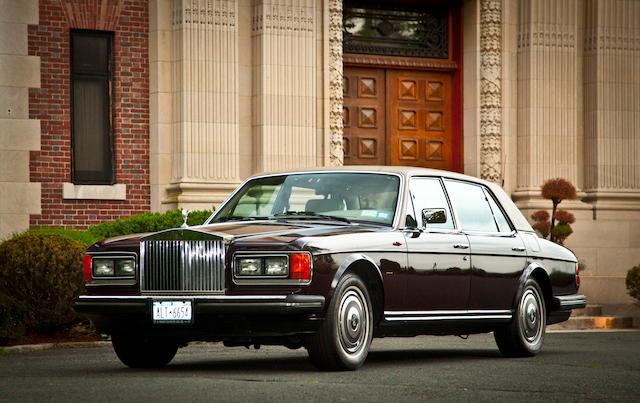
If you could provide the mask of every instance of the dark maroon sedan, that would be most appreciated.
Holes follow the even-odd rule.
[[[170,362],[178,348],[194,340],[221,341],[228,346],[255,346],[277,344],[293,348],[306,347],[313,363],[320,368],[333,370],[356,369],[364,363],[373,336],[458,335],[493,331],[500,351],[507,356],[531,356],[541,350],[547,324],[568,320],[572,309],[585,307],[585,297],[577,294],[579,283],[577,259],[571,251],[536,236],[530,225],[499,186],[464,175],[428,169],[389,167],[361,167],[268,174],[249,178],[203,225],[104,240],[89,247],[85,260],[86,294],[78,297],[76,309],[87,314],[100,332],[111,334],[114,348],[121,361],[131,367],[160,367]]]

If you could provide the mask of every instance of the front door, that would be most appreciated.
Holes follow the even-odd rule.
[[[344,107],[343,112],[344,134],[344,165],[402,165],[417,166],[451,170],[455,169],[454,160],[460,151],[454,138],[452,111],[452,73],[441,72],[344,67]]]

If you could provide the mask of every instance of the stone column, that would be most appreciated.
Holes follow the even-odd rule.
[[[29,117],[29,88],[40,88],[40,58],[35,56],[28,56],[28,25],[35,25],[39,23],[38,0],[17,1],[0,0],[0,59],[0,241],[14,233],[29,229],[30,214],[40,214],[41,204],[41,183],[30,183],[29,166],[30,151],[40,151],[40,121]]]
[[[316,33],[317,27],[317,15],[314,0],[257,0],[254,5],[252,27],[253,74],[254,104],[253,110],[254,164],[257,171],[265,171],[298,167],[315,166],[317,162],[318,138],[316,129],[318,116],[317,104],[318,72],[318,61]]]
[[[586,201],[592,202],[594,209],[640,210],[640,110],[640,1],[614,1],[591,0],[586,2],[584,50],[584,91],[585,95],[584,114],[584,160]]]
[[[577,0],[521,0],[519,10],[518,51],[518,96],[518,138],[517,189],[513,196],[518,200],[524,200],[519,206],[526,207],[529,200],[540,197],[540,185],[549,178],[563,177],[578,187],[581,185],[580,153],[582,145],[581,114],[581,57],[580,46],[581,2]]]
[[[238,68],[238,5],[236,0],[173,0],[171,7],[172,135],[172,184],[167,189],[167,203],[193,208],[211,208],[213,204],[220,203],[237,185],[239,181]]]

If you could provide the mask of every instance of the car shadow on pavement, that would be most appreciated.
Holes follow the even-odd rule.
[[[283,356],[273,352],[262,354],[258,352],[252,357],[231,357],[227,354],[223,357],[215,356],[215,353],[207,352],[202,355],[191,354],[181,357],[179,352],[174,361],[164,368],[158,369],[129,369],[123,366],[122,370],[137,371],[150,371],[183,373],[194,372],[234,374],[263,373],[267,372],[282,373],[319,372],[309,360],[307,356],[302,349],[301,352],[293,352],[293,356]],[[424,364],[448,362],[454,363],[492,359],[503,359],[499,351],[491,349],[451,349],[399,350],[370,351],[364,366],[360,370],[371,368],[382,369],[386,367],[392,368],[402,365]]]

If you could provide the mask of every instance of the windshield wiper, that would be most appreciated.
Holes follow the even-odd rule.
[[[264,216],[252,216],[248,217],[238,216],[229,216],[227,217],[220,217],[216,222],[238,221],[242,221],[261,220],[267,220],[271,218]]]
[[[277,218],[295,217],[297,219],[315,219],[319,218],[322,219],[326,219],[344,222],[350,224],[352,221],[346,218],[337,216],[321,214],[311,211],[289,211],[287,212],[273,215]]]

